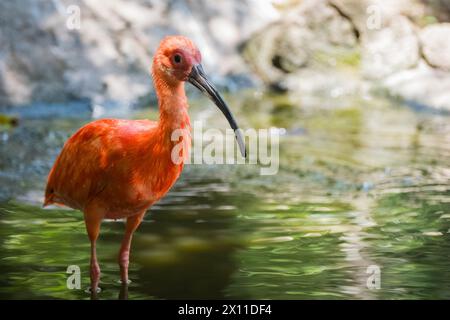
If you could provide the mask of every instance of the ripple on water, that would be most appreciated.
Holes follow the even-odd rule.
[[[247,298],[251,299],[380,298],[450,298],[450,263],[448,257],[450,253],[450,171],[448,167],[450,155],[450,123],[447,117],[418,114],[400,106],[386,106],[387,102],[350,100],[335,110],[323,107],[322,101],[311,107],[294,108],[295,116],[280,120],[288,132],[301,131],[303,135],[285,135],[280,138],[280,170],[276,176],[260,176],[258,166],[187,166],[181,178],[168,195],[154,206],[134,237],[130,275],[130,298]],[[8,134],[8,139],[0,145],[0,198],[18,200],[0,202],[0,266],[3,281],[0,290],[0,298],[89,298],[84,292],[70,291],[65,287],[67,265],[76,264],[82,268],[83,288],[88,284],[89,244],[80,212],[55,208],[42,210],[40,206],[46,175],[64,140],[81,122],[45,121],[26,121]],[[123,233],[123,221],[103,223],[98,245],[104,291],[100,294],[101,298],[117,298],[120,291],[117,253]],[[248,122],[248,127],[272,127],[273,106],[265,96],[262,101],[252,102],[250,108],[236,108],[238,118]],[[382,271],[382,289],[370,293],[366,287],[367,265],[379,265]],[[213,127],[216,118],[207,118]]]

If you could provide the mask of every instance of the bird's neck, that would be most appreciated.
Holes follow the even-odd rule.
[[[158,131],[157,136],[163,151],[164,157],[169,154],[174,163],[179,163],[178,160],[182,160],[181,164],[189,157],[191,142],[190,129],[190,119],[188,113],[188,105],[183,82],[170,85],[158,79],[154,81],[158,100],[160,115],[157,129]],[[173,159],[173,152],[176,151],[176,160]]]
[[[156,81],[155,86],[158,100],[160,115],[158,126],[162,134],[167,134],[171,135],[174,130],[181,129],[185,129],[190,130],[190,119],[188,113],[188,105],[183,82],[180,82],[174,85],[168,85],[162,81]]]

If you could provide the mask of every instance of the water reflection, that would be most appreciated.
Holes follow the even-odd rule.
[[[250,97],[230,103],[243,106],[237,118],[247,120],[243,127],[285,126],[287,134],[281,138],[280,171],[276,176],[260,176],[257,166],[210,166],[190,165],[169,195],[153,208],[135,235],[131,256],[129,287],[120,285],[116,258],[123,232],[123,222],[106,221],[102,226],[98,252],[102,270],[100,299],[203,298],[284,298],[288,299],[343,298],[450,298],[450,169],[450,124],[447,116],[416,112],[386,101],[333,100],[329,101],[304,100],[300,106],[287,97]],[[82,290],[66,289],[67,266],[73,264],[81,266],[83,287],[88,287],[89,244],[80,212],[59,209],[44,210],[39,207],[45,175],[64,138],[84,121],[57,121],[29,120],[8,132],[8,139],[0,143],[0,194],[3,199],[0,203],[0,298],[54,298],[87,299],[91,297]],[[381,290],[367,289],[367,268],[370,264],[379,266],[382,272]],[[227,127],[221,118],[209,113],[201,115],[210,126]],[[194,104],[192,110],[195,118],[198,110]]]

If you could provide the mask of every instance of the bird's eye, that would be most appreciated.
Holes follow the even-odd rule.
[[[174,62],[177,64],[181,63],[182,59],[181,55],[179,54],[175,54],[173,58]]]

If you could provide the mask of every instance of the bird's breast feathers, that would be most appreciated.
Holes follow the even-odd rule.
[[[49,204],[55,198],[61,203],[77,209],[83,209],[88,203],[94,199],[103,206],[105,210],[118,217],[131,214],[146,208],[163,196],[177,180],[183,168],[183,163],[173,163],[171,152],[174,144],[162,137],[155,123],[147,120],[140,120],[136,121],[105,119],[93,122],[80,129],[68,140],[50,173],[47,187]]]

